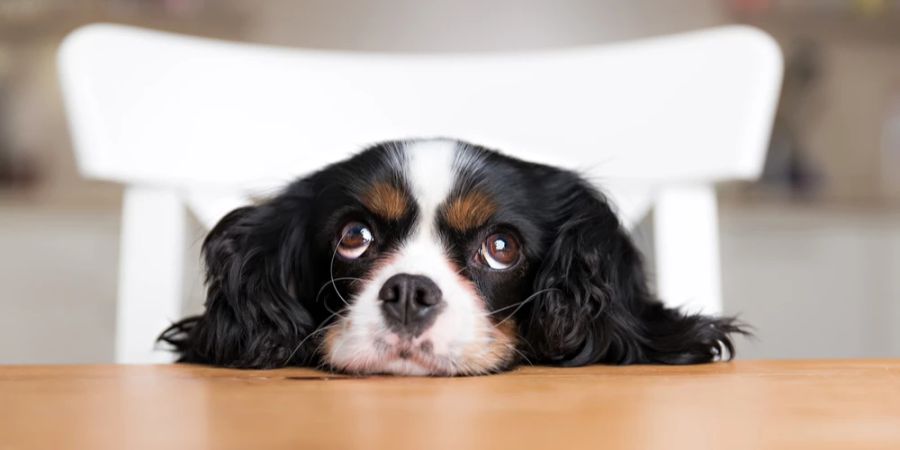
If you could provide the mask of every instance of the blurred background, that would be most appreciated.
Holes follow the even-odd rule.
[[[130,24],[184,33],[265,44],[332,49],[433,52],[519,50],[605,43],[735,23],[751,24],[772,33],[783,49],[787,70],[763,179],[757,182],[726,185],[719,189],[724,307],[755,326],[758,338],[739,343],[740,358],[900,356],[900,169],[900,0],[505,0],[259,0],[0,0],[0,363],[112,362],[121,187],[80,179],[76,169],[57,82],[55,53],[63,36],[80,25],[100,21]],[[201,303],[202,288],[196,266],[189,266],[187,290],[195,305]],[[203,231],[196,227],[190,251],[196,254]]]

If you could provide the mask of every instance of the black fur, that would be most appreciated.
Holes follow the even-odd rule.
[[[529,350],[538,361],[566,366],[577,366],[596,363],[630,364],[637,363],[687,364],[708,362],[719,356],[732,357],[734,349],[730,334],[745,332],[733,318],[716,318],[700,315],[689,315],[664,306],[650,294],[640,255],[603,196],[576,175],[560,171],[553,186],[558,202],[550,227],[559,232],[551,240],[534,282],[534,292],[547,290],[532,304],[527,321],[521,322],[520,332],[531,346]]]
[[[500,228],[517,234],[523,242],[524,261],[516,270],[505,273],[489,273],[472,268],[465,271],[491,310],[514,311],[522,352],[532,362],[570,367],[598,363],[623,364],[645,363],[686,364],[707,362],[735,354],[731,335],[747,333],[735,319],[686,314],[662,305],[650,292],[641,257],[606,200],[594,187],[572,172],[522,161],[462,142],[459,150],[478,154],[479,167],[461,175],[466,180],[457,191],[475,187],[490,194],[500,207],[487,228],[466,233],[454,232],[442,224],[445,244],[455,263],[466,268],[471,253],[489,230]],[[360,286],[352,281],[329,282],[332,275],[338,278],[361,278],[400,243],[418,216],[414,207],[401,219],[385,220],[374,217],[360,206],[359,196],[369,180],[387,180],[404,189],[402,170],[394,160],[404,143],[383,143],[288,186],[281,194],[261,204],[232,211],[210,232],[203,245],[208,290],[205,314],[177,322],[163,332],[159,339],[172,345],[182,361],[243,368],[268,368],[289,365],[316,365],[323,361],[316,331],[332,322]],[[366,258],[351,262],[333,261],[336,230],[348,219],[367,221],[382,238]],[[512,310],[505,308],[530,295],[531,300]]]
[[[273,367],[287,360],[294,345],[314,329],[316,324],[310,312],[291,292],[300,292],[306,274],[302,262],[307,260],[306,215],[295,212],[308,210],[312,194],[304,182],[299,182],[271,201],[261,205],[241,208],[231,212],[216,225],[206,238],[202,250],[207,270],[207,297],[205,315],[179,321],[163,333],[160,339],[173,345],[181,355],[181,361],[207,363],[231,367]],[[305,363],[308,355],[300,355],[296,363]]]

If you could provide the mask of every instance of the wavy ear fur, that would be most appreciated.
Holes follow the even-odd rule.
[[[172,345],[180,355],[180,362],[205,363],[237,368],[267,368],[307,362],[313,356],[311,352],[295,348],[315,327],[313,317],[296,296],[303,291],[302,284],[307,275],[302,272],[301,261],[309,257],[306,226],[312,195],[308,187],[298,181],[283,193],[262,205],[239,208],[226,215],[212,230],[203,243],[202,252],[206,268],[207,296],[205,313],[179,321],[163,332],[159,339]]]
[[[747,333],[734,318],[715,318],[702,315],[688,314],[666,307],[652,296],[648,288],[641,256],[602,195],[575,174],[562,172],[558,184],[553,185],[563,193],[559,207],[552,216],[559,219],[552,228],[559,231],[549,244],[535,279],[534,292],[548,290],[535,300],[520,328],[537,360],[554,364],[574,366],[603,362],[620,364],[643,363],[685,364],[708,362],[718,357],[732,356],[734,351],[731,333]]]

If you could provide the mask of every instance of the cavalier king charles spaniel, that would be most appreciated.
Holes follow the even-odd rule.
[[[506,370],[521,362],[561,366],[646,363],[679,364],[703,363],[733,355],[732,334],[746,332],[735,319],[689,314],[665,306],[652,296],[639,254],[606,198],[594,187],[574,172],[519,160],[473,144],[445,139],[383,142],[294,182],[268,201],[229,212],[210,232],[202,245],[208,290],[204,314],[178,321],[159,336],[180,354],[180,361],[240,368],[272,368],[290,365],[317,366],[353,374],[440,375],[478,375]]]

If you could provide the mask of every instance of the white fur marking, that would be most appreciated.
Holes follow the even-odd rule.
[[[413,143],[407,147],[408,168],[407,177],[414,197],[420,209],[420,218],[417,231],[433,232],[437,210],[438,206],[448,198],[454,185],[454,161],[456,156],[457,142],[446,140],[429,140]]]

